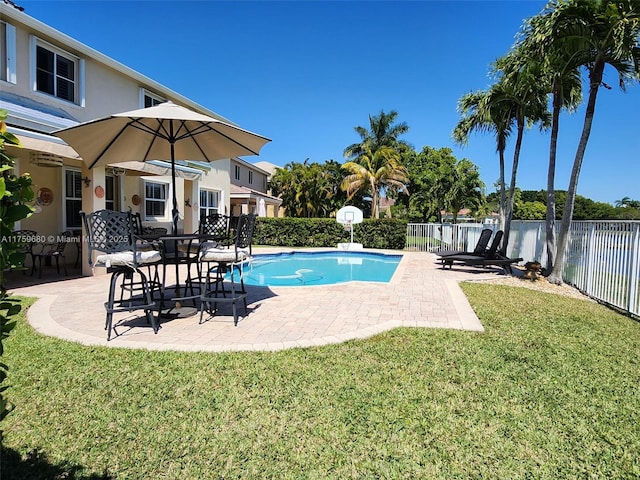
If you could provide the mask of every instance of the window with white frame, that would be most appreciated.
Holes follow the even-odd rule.
[[[142,89],[142,98],[143,96],[142,105],[143,108],[147,108],[163,103],[167,101],[166,99],[149,91],[145,89]]]
[[[105,208],[110,210],[119,211],[118,204],[119,206],[118,197],[118,183],[116,177],[111,175],[105,175]]]
[[[81,171],[72,169],[65,168],[64,173],[65,182],[64,189],[64,224],[65,230],[70,229],[77,229],[81,228],[81,219],[80,212],[82,209],[82,188]]]
[[[210,190],[200,190],[199,215],[200,218],[219,212],[219,192]]]
[[[253,184],[253,174],[254,172],[250,170],[249,169],[248,176],[249,184]]]
[[[234,175],[235,180],[239,181],[240,179],[240,171],[241,173],[240,166],[235,164]]]
[[[15,84],[17,83],[16,72],[16,30],[14,26],[5,22],[0,21],[0,80]]]
[[[78,58],[51,45],[37,39],[35,50],[36,59],[35,72],[35,89],[40,92],[74,103],[78,103],[79,91],[79,62]]]
[[[150,181],[145,181],[145,219],[167,219],[167,200],[169,193],[169,185],[165,183]]]

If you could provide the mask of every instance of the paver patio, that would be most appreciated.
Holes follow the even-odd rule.
[[[90,345],[157,350],[208,351],[275,350],[322,345],[371,336],[398,327],[431,327],[483,331],[481,324],[458,285],[458,281],[495,278],[497,271],[488,269],[442,270],[432,253],[402,251],[403,258],[390,283],[353,282],[333,286],[259,287],[248,286],[248,310],[246,316],[241,305],[238,325],[234,326],[230,306],[224,306],[216,316],[199,325],[199,313],[194,308],[182,307],[179,317],[162,320],[160,329],[156,335],[138,312],[115,315],[113,323],[124,321],[117,329],[118,335],[107,342],[104,327],[105,314],[104,305],[107,296],[109,275],[65,279],[50,271],[43,280],[53,277],[58,281],[8,289],[13,295],[34,296],[40,299],[28,310],[28,320],[35,329],[44,334]],[[254,253],[270,253],[275,250],[255,248]]]

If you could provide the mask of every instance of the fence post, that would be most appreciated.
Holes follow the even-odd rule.
[[[596,249],[594,246],[596,239],[595,230],[596,232],[596,223],[594,222],[589,225],[589,232],[588,239],[586,243],[587,250],[585,253],[585,257],[584,266],[586,275],[585,276],[585,283],[586,291],[591,292],[593,291],[593,267],[596,261],[595,254]]]
[[[640,275],[634,275],[634,272],[640,273],[640,223],[635,224],[635,229],[632,235],[632,240],[630,243],[631,250],[629,260],[628,270],[629,280],[629,289],[627,297],[628,301],[627,306],[627,311],[636,313],[636,314],[640,313],[635,308],[638,302],[637,294],[638,294],[640,279]]]

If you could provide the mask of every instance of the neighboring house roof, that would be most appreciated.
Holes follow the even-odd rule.
[[[394,205],[396,204],[395,199],[394,199],[387,197],[380,197],[379,202],[379,207],[383,209],[385,209],[389,208]]]
[[[242,187],[237,185],[231,184],[230,187],[230,198],[263,198],[267,200],[271,203],[281,204],[282,202],[281,198],[276,197],[254,190],[247,187]]]
[[[272,176],[275,172],[275,168],[281,168],[271,162],[265,161],[259,161],[254,163],[254,165],[266,172],[270,176]]]
[[[269,172],[264,170],[258,166],[257,165],[256,163],[252,163],[239,157],[233,157],[232,160],[236,162],[240,163],[246,166],[251,169],[268,176]]]

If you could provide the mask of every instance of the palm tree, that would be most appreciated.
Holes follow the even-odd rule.
[[[508,199],[506,209],[502,250],[506,252],[510,231],[510,226],[513,216],[518,168],[521,149],[525,129],[536,123],[540,123],[542,128],[548,127],[550,120],[550,115],[547,108],[547,93],[544,88],[544,84],[540,82],[541,69],[539,65],[533,62],[521,64],[517,49],[498,60],[495,65],[495,72],[500,80],[491,88],[494,92],[492,101],[504,112],[506,121],[515,123],[516,129],[516,139],[514,150]]]
[[[494,133],[496,140],[496,147],[499,157],[499,180],[498,180],[500,195],[499,210],[500,228],[503,228],[505,223],[506,203],[505,178],[505,153],[507,140],[512,130],[512,125],[509,119],[508,111],[504,110],[504,104],[499,104],[493,101],[494,91],[490,89],[471,92],[462,96],[458,103],[458,110],[462,117],[454,129],[452,135],[455,142],[461,145],[467,145],[471,133],[475,131],[483,133]]]
[[[273,194],[279,196],[288,216],[316,218],[326,218],[343,205],[346,196],[340,188],[343,177],[341,165],[333,161],[329,161],[324,164],[310,163],[307,158],[303,163],[291,162],[282,168],[277,168],[270,181],[270,188]]]
[[[346,191],[350,200],[358,193],[371,195],[371,218],[379,218],[379,200],[382,189],[388,186],[399,191],[406,191],[406,184],[408,180],[408,174],[406,168],[400,164],[401,159],[400,154],[390,146],[381,146],[374,153],[367,142],[362,147],[362,152],[355,161],[347,162],[341,167],[349,172],[342,182],[342,189]]]
[[[547,259],[546,272],[551,272],[554,264],[557,249],[555,235],[556,204],[555,185],[555,178],[558,136],[560,123],[560,114],[563,109],[571,112],[575,111],[582,100],[582,85],[578,62],[573,54],[563,49],[554,50],[549,48],[550,41],[553,37],[547,29],[549,25],[543,20],[550,12],[549,7],[540,15],[533,17],[525,22],[520,40],[515,49],[519,61],[524,65],[533,62],[540,67],[540,83],[552,96],[552,106],[551,129],[546,196],[546,241]]]
[[[620,88],[624,90],[628,83],[640,79],[640,2],[633,0],[604,1],[596,0],[553,0],[548,13],[541,18],[547,27],[545,31],[550,32],[549,47],[551,51],[563,51],[570,55],[587,71],[589,80],[589,90],[582,133],[577,147],[559,231],[557,256],[549,279],[551,283],[561,284],[564,260],[568,243],[568,234],[572,220],[578,180],[593,122],[597,97],[600,87],[611,88],[602,82],[606,65],[614,68],[618,75]]]
[[[344,154],[345,158],[355,161],[362,155],[366,153],[374,154],[383,146],[389,147],[399,152],[406,148],[412,148],[406,141],[397,139],[399,136],[408,132],[409,128],[405,122],[394,124],[399,113],[393,110],[386,114],[382,110],[379,115],[369,116],[370,131],[360,125],[354,128],[361,138],[361,142],[353,144],[344,149]]]

